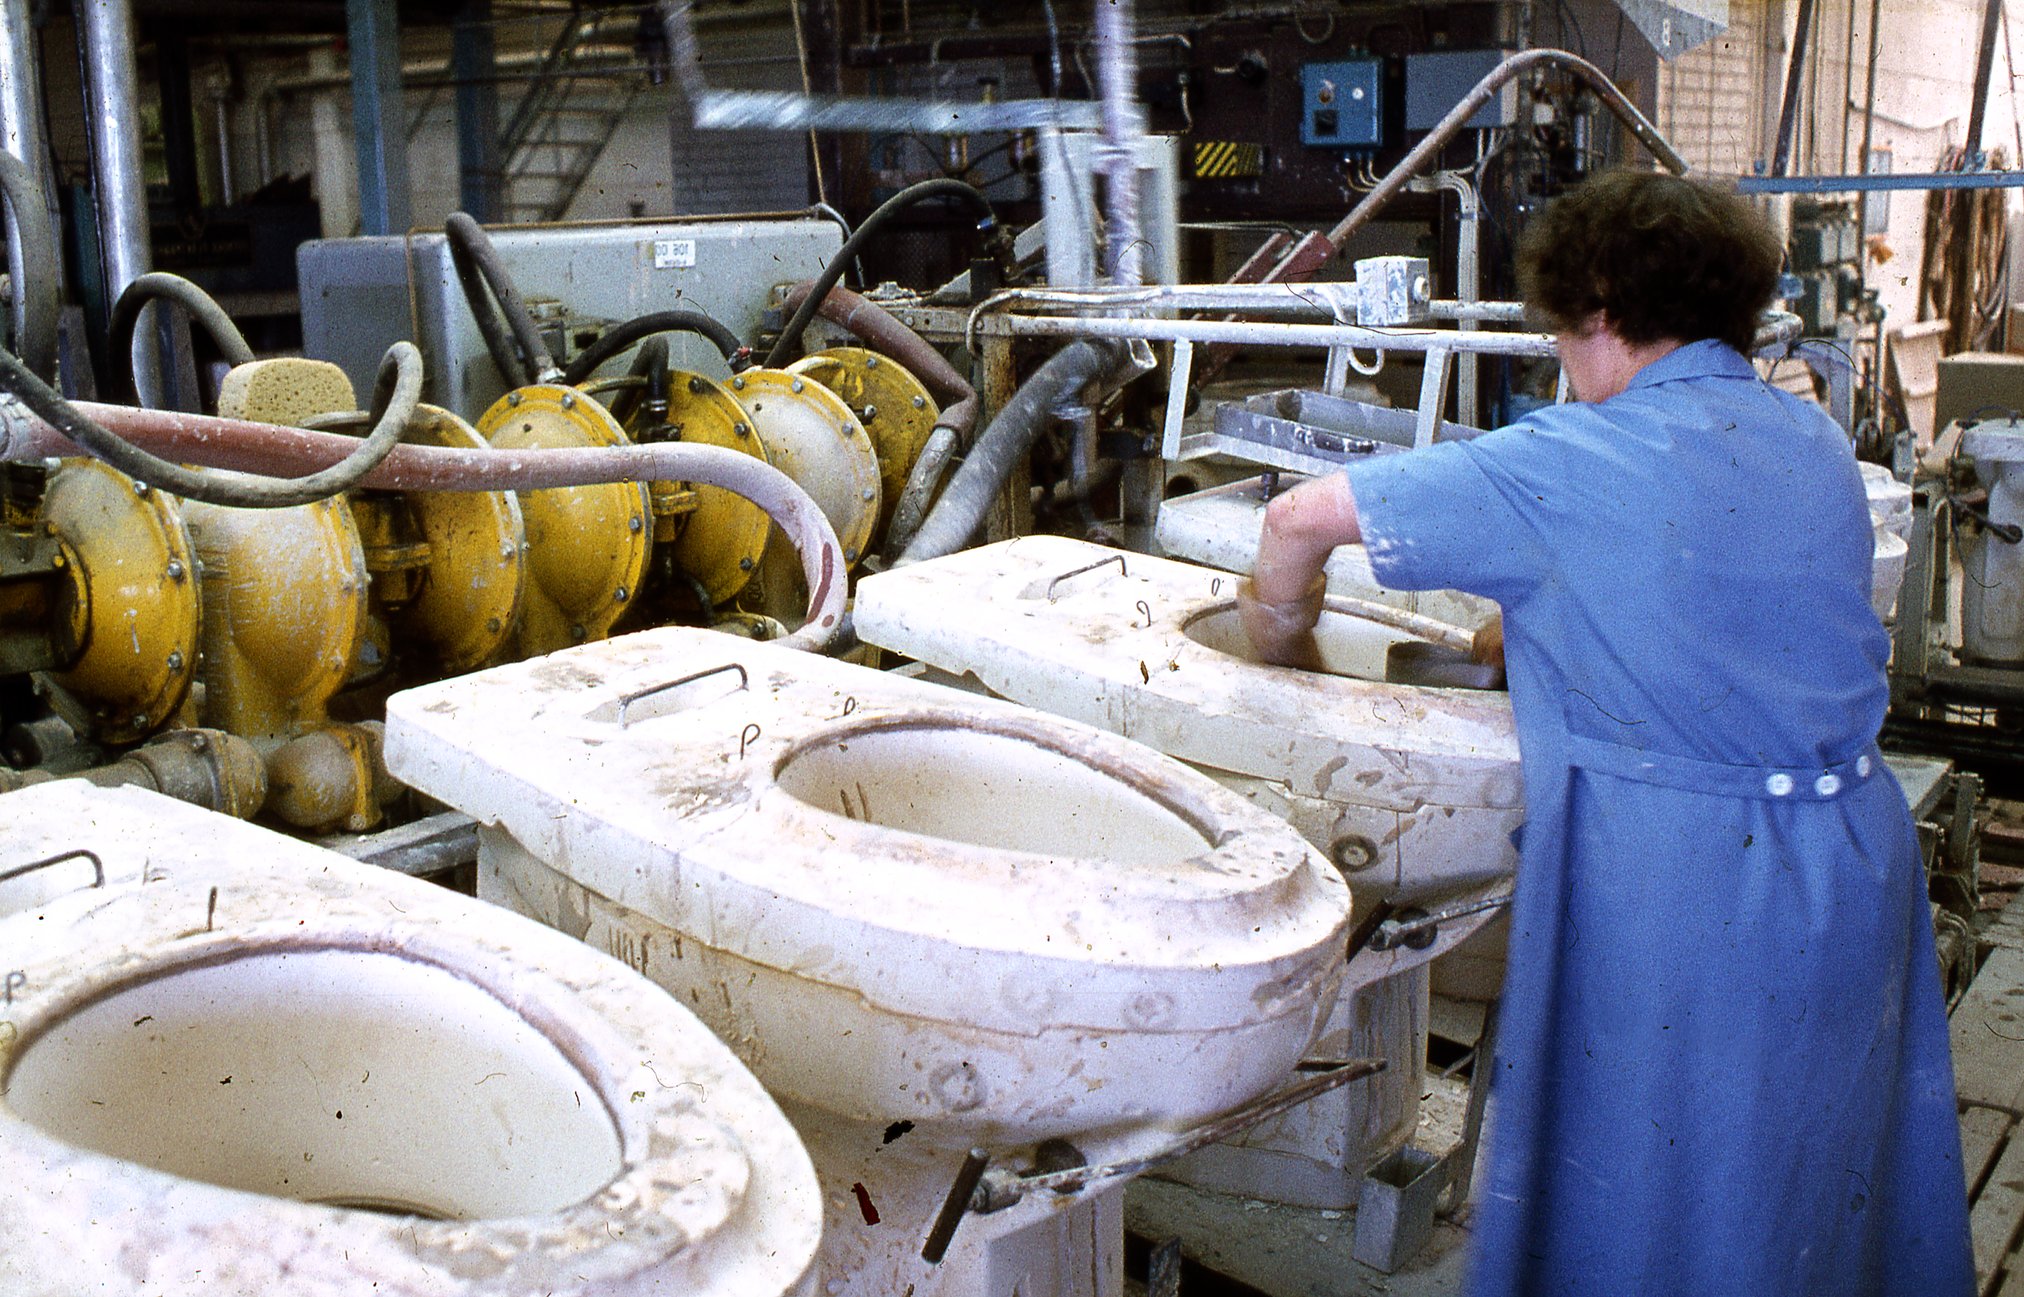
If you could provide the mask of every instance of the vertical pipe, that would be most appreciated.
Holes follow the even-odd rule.
[[[1874,120],[1874,112],[1881,12],[1881,0],[1871,0],[1869,23],[1864,115],[1857,169],[1857,174],[1868,174],[1870,170]],[[1869,229],[1867,223],[1869,196],[1868,191],[1860,191],[1857,197],[1858,233],[1864,244],[1857,261],[1860,289],[1867,290],[1867,272],[1870,260],[1867,244]],[[1882,353],[1879,348],[1874,358],[1878,371],[1876,381],[1881,384]],[[1881,201],[1888,203],[1888,195],[1882,195]]]
[[[1107,265],[1112,283],[1132,287],[1142,282],[1142,245],[1139,231],[1137,177],[1141,116],[1136,99],[1137,66],[1133,16],[1134,0],[1095,0],[1094,29],[1098,52],[1105,154],[1103,171],[1107,179],[1108,234]]]
[[[151,262],[148,213],[142,166],[137,73],[134,55],[136,40],[131,0],[79,0],[75,7],[98,221],[104,288],[108,307],[133,280],[148,272]],[[152,345],[142,345],[132,359],[137,389],[148,402],[159,398],[160,358]],[[115,357],[109,362],[116,365],[128,359]]]
[[[400,71],[398,16],[395,0],[347,0],[347,24],[350,43],[354,134],[357,157],[361,233],[368,235],[399,234],[411,228],[410,185]]]
[[[504,220],[504,177],[500,168],[498,104],[491,0],[465,0],[453,26],[451,63],[456,86],[456,122],[460,176],[459,195],[460,208],[482,224]]]
[[[1772,176],[1788,175],[1793,137],[1797,123],[1798,97],[1805,70],[1805,63],[1814,15],[1815,0],[1799,0],[1796,29],[1785,82],[1775,151],[1771,171]]]
[[[24,163],[48,211],[51,228],[61,229],[59,206],[51,172],[50,155],[42,107],[39,37],[31,21],[29,0],[0,0],[0,146]],[[9,221],[8,244],[9,266],[21,266],[23,261],[17,233]],[[61,276],[61,264],[46,268],[48,274]]]
[[[1970,166],[1978,168],[1986,163],[1981,142],[1993,67],[1993,57],[2003,0],[1985,0],[1970,114],[1965,141]]]

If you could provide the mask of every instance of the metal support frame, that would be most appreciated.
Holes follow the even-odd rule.
[[[403,103],[396,0],[346,0],[361,232],[366,235],[404,234],[411,226],[409,169],[406,142],[406,118]]]
[[[499,145],[498,99],[491,0],[465,0],[452,28],[451,70],[456,83],[455,96],[460,208],[482,224],[499,222],[504,214],[504,184]]]

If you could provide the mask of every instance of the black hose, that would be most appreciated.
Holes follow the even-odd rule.
[[[122,393],[139,405],[132,361],[133,346],[140,317],[147,306],[161,299],[178,305],[203,328],[228,364],[234,366],[252,362],[256,357],[240,330],[218,303],[200,286],[178,275],[152,271],[131,281],[115,302],[108,321],[109,366],[118,377]]]
[[[554,381],[559,373],[515,285],[482,227],[465,212],[451,212],[444,224],[453,261],[470,310],[485,337],[486,343],[509,386]],[[502,315],[511,332],[513,346],[508,347],[496,321]]]
[[[980,437],[894,566],[898,566],[950,554],[963,547],[972,537],[1018,461],[1026,456],[1058,406],[1077,397],[1086,388],[1094,389],[1091,406],[1138,370],[1131,347],[1122,341],[1087,339],[1074,342],[1049,359],[1010,399]]]
[[[703,336],[717,348],[735,372],[749,365],[749,350],[729,328],[704,312],[684,309],[672,309],[638,317],[607,330],[589,347],[575,357],[564,371],[561,382],[570,386],[580,385],[602,364],[644,338],[667,332],[688,332]]]
[[[961,199],[979,213],[979,230],[988,231],[996,225],[995,213],[989,201],[973,186],[951,178],[937,178],[918,183],[897,193],[873,211],[849,238],[828,264],[767,355],[764,365],[774,369],[786,363],[798,346],[801,335],[844,272],[860,252],[891,218],[907,207],[928,198],[948,196]]]
[[[15,232],[23,264],[10,266],[14,324],[12,345],[30,370],[45,380],[53,379],[57,355],[60,305],[56,269],[61,259],[46,200],[25,163],[0,149],[0,185]]]
[[[307,504],[342,493],[370,473],[397,445],[420,399],[423,363],[412,343],[396,342],[384,356],[376,385],[377,424],[358,448],[336,464],[303,477],[287,479],[195,471],[153,455],[92,422],[34,374],[16,356],[0,348],[0,385],[66,438],[132,478],[189,499],[233,508],[280,508]]]
[[[666,387],[668,363],[668,351],[665,338],[653,337],[645,341],[637,350],[627,376],[627,383],[606,406],[613,419],[631,434],[633,417],[643,403],[659,400],[663,416],[666,412]]]

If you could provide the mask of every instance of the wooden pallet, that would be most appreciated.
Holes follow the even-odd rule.
[[[1964,1164],[1971,1198],[1971,1229],[1979,1297],[2024,1297],[2024,1250],[2020,1250],[2020,1235],[2024,1235],[2024,1092],[2024,903],[2013,902],[1981,936],[1994,947],[1952,1015],[1951,1034],[1958,1096],[1961,1103]]]

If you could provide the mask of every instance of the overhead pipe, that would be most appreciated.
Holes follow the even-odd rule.
[[[457,449],[403,444],[396,447],[357,484],[364,489],[441,492],[527,491],[618,482],[683,481],[724,488],[758,505],[796,547],[810,594],[807,621],[781,643],[794,648],[819,651],[833,639],[842,625],[845,602],[845,564],[835,531],[810,495],[779,470],[743,452],[685,442],[621,447],[514,451]],[[359,449],[357,438],[248,421],[79,401],[76,409],[101,427],[163,459],[287,478],[322,471]],[[84,453],[48,422],[12,403],[0,404],[0,462],[22,462]]]
[[[1406,182],[1429,166],[1443,146],[1467,127],[1468,120],[1507,83],[1536,69],[1552,67],[1569,71],[1590,88],[1598,98],[1667,169],[1677,175],[1687,174],[1691,168],[1656,128],[1598,67],[1573,54],[1553,49],[1532,49],[1515,54],[1485,76],[1345,217],[1321,237],[1332,250],[1338,250],[1405,186]],[[1289,272],[1304,260],[1305,240],[1295,244],[1262,278],[1268,282],[1297,277]]]

